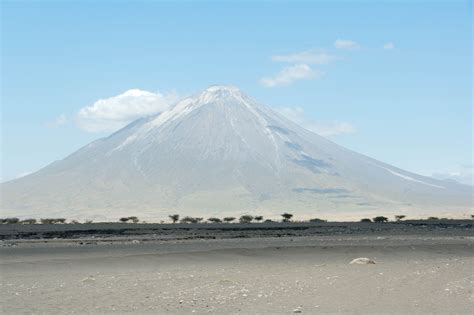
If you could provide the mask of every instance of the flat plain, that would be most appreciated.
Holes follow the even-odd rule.
[[[282,314],[300,313],[393,314],[469,314],[474,307],[474,235],[471,221],[449,221],[439,222],[372,223],[260,224],[137,225],[133,224],[69,225],[0,226],[1,246],[0,276],[2,313],[151,313]],[[350,264],[352,259],[363,257],[373,260],[376,264]]]

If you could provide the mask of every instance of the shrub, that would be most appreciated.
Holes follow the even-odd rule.
[[[325,220],[317,218],[312,218],[314,219],[310,219],[309,222],[314,223],[323,222],[327,222],[327,220]]]
[[[267,219],[263,222],[266,223],[273,223],[274,221],[270,219]]]
[[[179,221],[180,216],[179,214],[175,214],[173,215],[169,215],[169,217],[172,221],[172,223],[175,223]]]
[[[64,218],[43,218],[41,219],[40,220],[41,224],[57,224],[61,223],[61,224],[65,223],[66,219]]]
[[[428,220],[439,220],[439,218],[437,217],[429,217]]]
[[[364,218],[359,221],[361,222],[371,222],[373,221],[369,218]]]
[[[244,215],[240,217],[239,220],[240,223],[251,223],[252,219],[253,221],[253,216],[249,215]]]
[[[37,220],[32,218],[28,219],[25,219],[19,222],[22,224],[36,224]]]
[[[138,223],[139,221],[139,219],[135,216],[131,216],[127,218],[134,223]]]
[[[118,220],[123,223],[127,223],[129,220],[129,218],[127,217],[123,217]]]
[[[193,223],[191,222],[195,220],[191,217],[187,216],[182,218],[181,218],[180,222],[183,223]]]
[[[283,217],[283,220],[281,221],[285,222],[289,222],[293,216],[293,214],[288,213],[284,213],[280,215]]]
[[[14,217],[9,217],[11,218],[6,218],[2,219],[2,224],[15,224],[19,223],[20,220],[18,218]]]
[[[404,219],[406,216],[407,215],[395,215],[395,217],[396,221],[400,221]]]
[[[79,224],[81,223],[77,220],[71,220],[71,224]]]
[[[199,218],[187,216],[183,218],[179,221],[182,223],[198,223],[204,218]]]
[[[93,222],[93,220],[87,220],[86,219],[85,224],[92,224]]]
[[[221,219],[214,217],[212,217],[207,220],[213,223],[221,223],[222,221]]]
[[[388,220],[388,218],[383,216],[378,216],[373,218],[373,222],[380,223],[387,222]]]
[[[254,219],[255,221],[259,222],[263,220],[263,216],[255,216]]]
[[[237,218],[233,217],[225,217],[223,220],[228,223],[229,223],[235,220]]]

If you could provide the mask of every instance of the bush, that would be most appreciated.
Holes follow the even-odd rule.
[[[15,224],[19,223],[20,220],[19,219],[15,217],[10,217],[12,218],[5,218],[1,219],[1,223],[4,224]]]
[[[395,217],[396,221],[400,221],[404,219],[406,216],[404,215],[395,215]]]
[[[40,220],[41,224],[61,224],[65,223],[66,219],[64,218],[43,218],[41,219]]]
[[[87,220],[86,219],[85,224],[92,224],[93,222],[93,220]]]
[[[428,220],[439,220],[439,218],[437,217],[429,217]]]
[[[255,216],[254,219],[255,221],[259,222],[263,220],[263,216]]]
[[[180,222],[183,223],[195,223],[192,221],[195,221],[194,218],[187,216],[182,218],[181,218]]]
[[[71,224],[79,224],[81,223],[77,220],[71,220]]]
[[[223,220],[228,223],[229,223],[235,220],[237,218],[233,217],[225,217]]]
[[[270,219],[267,219],[263,222],[266,223],[273,223],[274,221]]]
[[[187,216],[183,218],[179,221],[182,223],[198,223],[202,221],[204,219],[199,217],[193,217]]]
[[[373,218],[373,222],[380,223],[387,222],[388,220],[388,218],[383,216],[378,216]]]
[[[361,222],[368,222],[369,223],[373,221],[369,218],[364,218],[359,221]]]
[[[309,222],[314,223],[327,222],[327,220],[325,220],[317,218],[312,218],[314,219],[310,219]]]
[[[221,219],[214,217],[212,217],[207,220],[213,223],[221,223],[222,221]]]
[[[129,220],[129,218],[127,217],[123,217],[118,220],[123,223],[127,223]]]
[[[32,218],[28,219],[25,219],[19,222],[22,224],[36,224],[37,220]]]
[[[172,221],[172,223],[175,223],[179,221],[180,216],[179,214],[175,214],[173,215],[169,215],[169,217]]]
[[[131,216],[127,218],[134,223],[138,223],[139,221],[139,219],[135,216]]]
[[[240,217],[239,220],[240,223],[251,223],[252,219],[253,221],[253,216],[249,215],[244,215]]]
[[[293,216],[293,214],[288,213],[284,213],[280,215],[283,217],[283,220],[281,221],[285,222],[289,222]]]

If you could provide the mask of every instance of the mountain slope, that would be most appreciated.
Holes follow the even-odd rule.
[[[355,216],[365,214],[403,211],[407,214],[428,213],[467,213],[472,207],[472,187],[437,180],[410,173],[348,150],[302,128],[248,97],[235,87],[213,86],[195,96],[183,100],[170,110],[159,115],[138,120],[106,138],[95,141],[62,160],[55,162],[34,174],[2,184],[2,213],[29,216],[59,215],[69,217],[111,219],[132,213],[148,219],[164,218],[172,212],[195,215],[215,214],[220,215],[258,211],[267,216],[277,215],[282,211],[292,211],[302,216]]]

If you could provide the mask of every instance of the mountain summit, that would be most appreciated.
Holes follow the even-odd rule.
[[[410,173],[346,149],[291,122],[264,105],[258,103],[236,87],[215,85],[198,94],[182,100],[169,110],[158,115],[141,118],[106,138],[92,142],[66,158],[55,162],[34,174],[2,184],[2,214],[24,217],[62,216],[72,218],[116,219],[123,215],[136,215],[144,219],[160,219],[175,211],[183,215],[238,215],[244,213],[258,213],[267,216],[277,216],[283,211],[289,211],[300,217],[354,218],[366,215],[402,213],[411,216],[430,214],[445,215],[468,213],[472,206],[472,187],[434,179]]]

